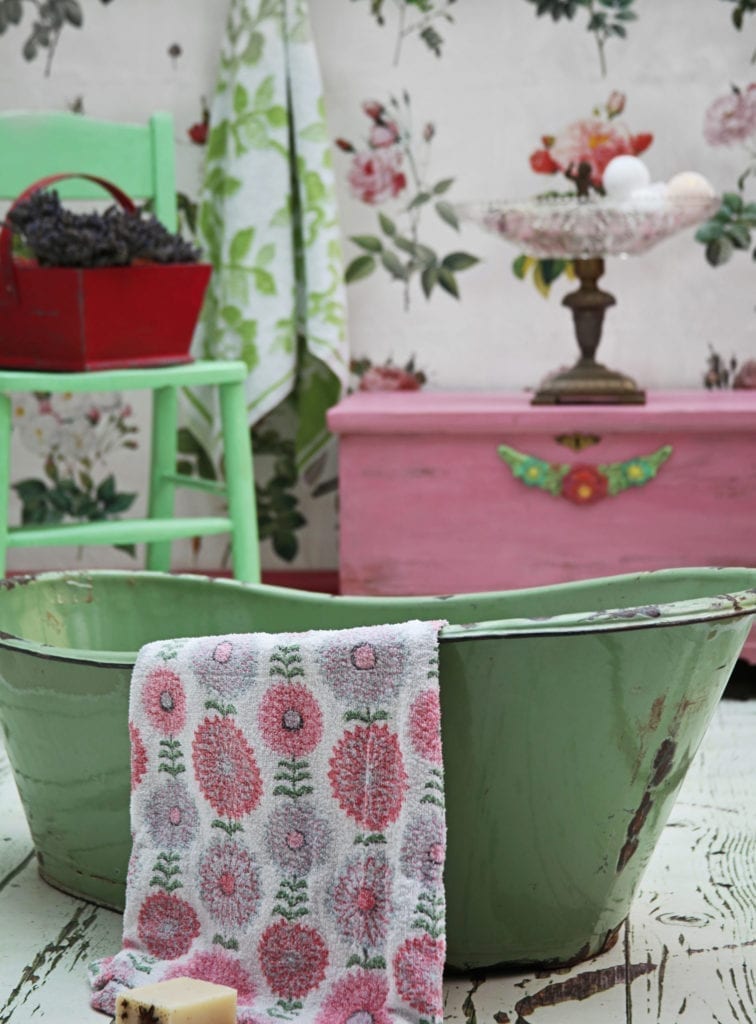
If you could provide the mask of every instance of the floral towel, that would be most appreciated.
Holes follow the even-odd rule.
[[[92,1006],[111,1014],[120,989],[184,975],[233,986],[238,992],[240,1022],[256,1024],[276,1018],[321,1024],[391,1024],[393,1018],[434,1024],[442,1019],[445,907],[442,874],[446,846],[438,686],[438,623],[412,623],[296,634],[247,634],[152,643],[141,650],[133,674],[130,707],[133,851],[129,867],[122,951],[91,966]]]
[[[326,438],[325,412],[337,399],[348,375],[345,297],[335,187],[319,67],[310,29],[307,0],[230,0],[217,85],[213,101],[198,222],[199,239],[214,268],[193,350],[204,359],[243,359],[249,368],[246,392],[250,423],[255,423],[294,391],[298,417],[297,448],[301,460],[311,456]],[[220,423],[216,392],[206,389],[185,407],[192,431],[212,444]]]

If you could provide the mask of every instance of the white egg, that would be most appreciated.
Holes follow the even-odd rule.
[[[717,194],[710,182],[701,174],[693,171],[687,171],[676,174],[667,182],[667,194],[670,199],[681,197],[712,198]]]
[[[638,189],[648,186],[651,180],[650,173],[645,164],[639,158],[629,155],[622,155],[614,158],[609,162],[604,170],[602,180],[606,195],[613,199],[624,199]]]

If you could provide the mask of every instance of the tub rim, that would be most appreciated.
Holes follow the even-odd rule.
[[[443,619],[444,605],[456,601],[473,602],[500,593],[529,595],[609,582],[632,583],[650,578],[667,579],[702,573],[715,579],[718,573],[743,573],[753,576],[754,587],[697,598],[648,605],[565,613],[553,616],[482,620],[463,624],[444,624],[438,636],[442,643],[457,643],[478,639],[524,639],[620,632],[739,619],[756,615],[756,568],[703,566],[652,570],[586,579],[538,587],[459,594],[384,597],[380,596],[334,595],[258,583],[246,583],[232,578],[212,577],[198,573],[169,573],[146,570],[74,569],[23,574],[0,580],[0,591],[51,580],[85,587],[87,579],[182,579],[251,590],[257,592],[288,596],[303,603],[320,604],[324,601],[368,607],[376,602],[387,602],[410,609],[417,600],[438,602],[439,620]],[[31,640],[0,630],[0,648],[21,651],[39,657],[70,662],[128,668],[133,666],[138,652],[87,648],[66,648]]]

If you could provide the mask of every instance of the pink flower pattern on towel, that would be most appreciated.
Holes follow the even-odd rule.
[[[414,623],[292,634],[246,634],[157,642],[141,650],[132,680],[129,729],[132,747],[132,854],[129,864],[122,950],[91,966],[92,1006],[112,1015],[119,990],[184,975],[235,987],[240,1024],[286,1021],[295,1024],[441,1024],[445,911],[442,879],[445,833],[438,691],[438,623]]]
[[[195,775],[202,794],[218,814],[234,819],[238,819],[251,812],[257,805],[262,794],[262,786],[260,774],[253,751],[242,732],[229,718],[209,718],[200,723],[194,735],[192,750]]]
[[[398,738],[385,724],[372,724],[366,727],[360,726],[345,733],[334,748],[330,761],[329,777],[333,793],[342,809],[360,825],[375,832],[380,832],[399,817],[408,780]]]
[[[267,745],[275,752],[286,757],[302,757],[312,752],[320,740],[323,729],[322,714],[317,701],[305,687],[297,683],[285,683],[272,686],[266,691],[261,700],[259,714],[260,730]]]

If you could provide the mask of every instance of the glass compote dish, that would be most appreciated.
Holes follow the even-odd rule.
[[[609,369],[595,360],[595,353],[599,344],[605,311],[616,302],[614,296],[600,289],[597,283],[604,272],[604,257],[642,254],[660,241],[711,216],[719,207],[720,199],[707,193],[669,194],[658,192],[619,200],[594,194],[538,197],[529,200],[457,204],[455,210],[460,218],[469,220],[519,246],[527,255],[538,258],[572,259],[580,287],[561,300],[572,312],[580,356],[573,368],[550,375],[532,399],[533,404],[578,403],[644,403],[645,394],[630,377]]]

